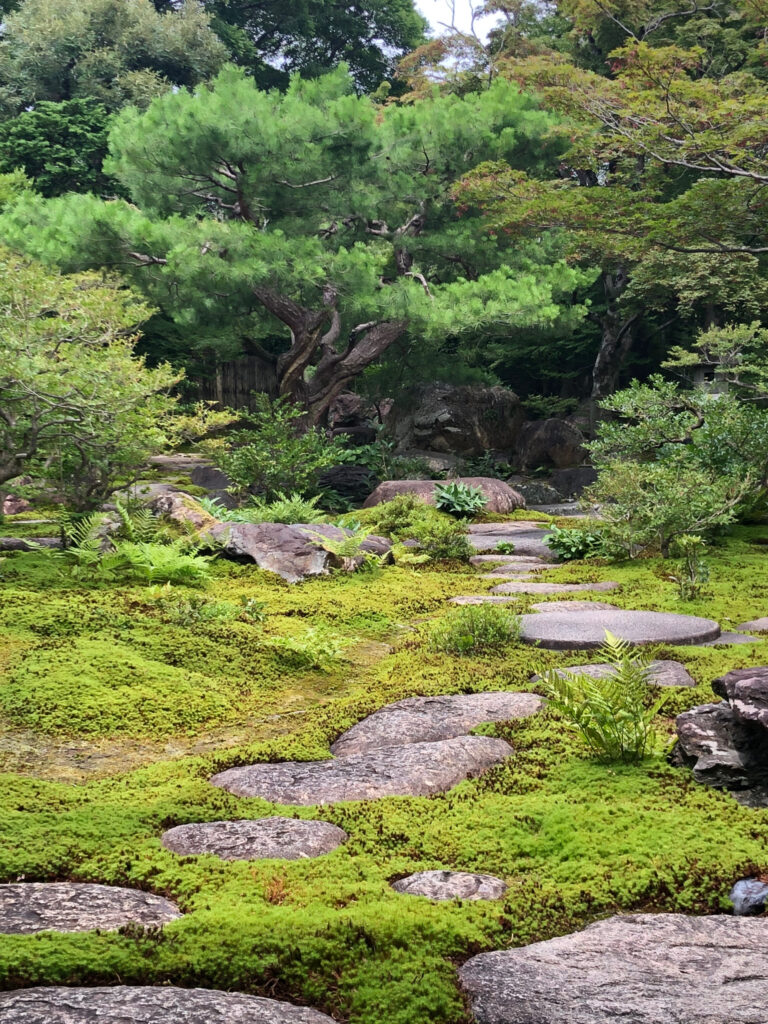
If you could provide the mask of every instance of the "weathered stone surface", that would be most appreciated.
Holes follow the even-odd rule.
[[[489,477],[459,477],[449,482],[458,482],[480,489],[487,499],[485,511],[501,514],[509,513],[525,506],[525,500],[504,481]],[[435,503],[435,488],[447,482],[442,480],[394,480],[381,483],[369,496],[363,504],[364,508],[372,507],[391,500],[401,494],[414,494],[430,505]]]
[[[768,900],[768,884],[755,878],[738,880],[732,888],[729,897],[733,905],[733,913],[737,916],[755,916],[763,913],[766,907],[766,900]]]
[[[255,820],[221,821],[180,825],[165,832],[161,841],[166,848],[180,855],[212,854],[226,860],[252,860],[269,858],[291,860],[316,857],[331,852],[347,840],[348,836],[343,830],[328,822],[277,817]]]
[[[334,1024],[332,1018],[315,1010],[269,999],[243,994],[201,989],[186,989],[170,987],[146,987],[117,986],[93,988],[43,987],[0,993],[0,1019],[5,1024]]]
[[[678,742],[672,756],[673,763],[692,766],[695,780],[712,786],[730,789],[749,789],[756,785],[768,785],[768,732],[757,723],[741,721],[728,703],[724,701],[720,703],[701,705],[677,716],[676,723]]]
[[[542,707],[542,699],[535,694],[511,692],[482,693],[408,698],[386,706],[361,721],[341,735],[331,748],[335,757],[344,757],[388,746],[443,740],[463,735],[482,723],[503,721],[535,714]]]
[[[681,663],[671,660],[655,660],[650,663],[651,679],[652,685],[670,687],[691,687],[696,686],[696,682]],[[588,675],[594,678],[601,678],[613,673],[613,667],[607,663],[596,664],[571,666],[556,670],[559,675],[564,676],[572,673]],[[532,681],[538,680],[540,676],[533,676]]]
[[[469,995],[477,1024],[606,1024],[620,1021],[624,1024],[764,1024],[766,1017],[766,987],[768,980],[768,919],[725,916],[695,917],[668,914],[616,916],[589,926],[584,931],[520,948],[481,954],[470,959],[459,971],[460,982]]]
[[[768,632],[768,617],[763,617],[739,624],[736,628],[740,631],[753,632]]]
[[[543,563],[532,559],[528,561],[512,562],[504,564],[493,569],[486,573],[483,578],[489,578],[509,576],[512,572],[522,572],[528,574],[540,572],[559,567],[556,563]]]
[[[157,895],[133,889],[86,883],[13,883],[0,885],[0,934],[31,934],[48,930],[72,932],[97,930],[114,931],[130,923],[159,927],[182,916],[178,908],[168,900]]]
[[[462,595],[456,596],[450,599],[450,603],[465,606],[470,605],[493,604],[501,605],[513,603],[519,599],[514,595],[506,595],[480,594],[478,595]]]
[[[12,516],[31,509],[31,503],[27,500],[21,497],[14,495],[6,495],[3,499],[0,508],[0,514]]]
[[[666,643],[683,645],[699,643],[717,637],[720,628],[714,620],[669,613],[624,610],[611,611],[568,612],[522,615],[522,640],[550,649],[587,649],[601,646],[604,642],[606,630],[623,639],[635,644]]]
[[[524,582],[511,581],[492,588],[492,593],[506,594],[511,593],[544,594],[554,594],[593,591],[598,592],[610,591],[618,588],[620,584],[613,581],[608,581],[589,583],[566,583]]]
[[[468,456],[480,455],[489,450],[509,451],[513,448],[524,417],[518,396],[507,388],[470,385],[426,384],[414,390],[409,401],[395,404],[386,417],[387,425],[397,440],[401,449],[427,449],[434,452],[455,453]]]
[[[211,779],[212,784],[242,797],[258,797],[277,803],[299,805],[317,805],[339,801],[375,799],[387,796],[425,796],[446,791],[467,777],[478,775],[512,754],[512,748],[504,741],[496,738],[464,736],[444,741],[385,747],[363,754],[319,762],[294,762],[253,765],[233,768],[218,774]]]
[[[508,479],[509,484],[522,494],[528,507],[556,504],[563,500],[563,495],[548,483],[540,480],[534,480],[515,476]]]
[[[468,534],[470,544],[478,551],[487,552],[492,551],[499,542],[510,542],[514,544],[514,554],[520,556],[529,556],[552,562],[556,559],[545,541],[549,531],[524,522],[519,523],[509,522],[508,523],[474,524],[469,527]]]
[[[597,479],[597,472],[592,466],[580,466],[575,468],[557,469],[551,474],[550,483],[554,488],[566,497],[579,497],[585,489],[593,484]]]
[[[701,645],[704,646],[725,646],[747,644],[759,642],[761,638],[750,636],[744,634],[731,632],[722,632],[719,637]]]
[[[500,879],[490,875],[441,870],[430,870],[416,873],[393,883],[392,888],[403,894],[421,896],[438,901],[459,899],[470,900],[494,900],[502,898],[508,886]]]
[[[516,445],[517,460],[522,470],[543,466],[553,466],[560,469],[579,466],[586,454],[583,447],[584,437],[578,428],[564,420],[555,418],[524,423]]]
[[[715,694],[727,700],[737,718],[743,721],[758,723],[768,729],[768,666],[733,670],[713,681],[712,688]]]
[[[61,548],[61,539],[56,537],[27,539],[14,537],[0,537],[0,551],[26,551],[33,550],[36,546],[48,549],[56,549]]]
[[[182,492],[160,494],[149,502],[149,506],[154,512],[182,525],[188,525],[199,531],[209,530],[216,525],[217,520],[203,509],[197,501],[191,496]]]
[[[540,602],[530,605],[531,610],[538,612],[550,613],[557,612],[576,612],[606,610],[619,610],[618,606],[609,603],[597,601],[569,600],[565,601],[547,602]]]
[[[290,583],[296,583],[310,576],[325,574],[335,562],[334,556],[319,545],[320,538],[325,537],[335,540],[341,540],[353,532],[325,524],[299,524],[291,525],[272,523],[250,524],[222,523],[210,528],[209,535],[222,544],[226,554],[236,558],[251,559],[262,569],[276,573]],[[391,549],[391,542],[385,538],[370,536],[362,544],[361,551],[382,554]]]
[[[332,491],[356,505],[362,503],[378,485],[380,481],[375,474],[368,467],[360,465],[343,464],[330,467],[319,476],[318,484],[321,489]]]
[[[480,567],[490,564],[496,564],[501,568],[519,568],[525,571],[542,571],[561,567],[559,563],[552,562],[548,563],[536,556],[528,555],[504,555],[499,553],[493,554],[486,553],[472,556],[469,560],[470,564]]]

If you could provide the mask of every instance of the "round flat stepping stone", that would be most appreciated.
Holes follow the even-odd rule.
[[[606,630],[618,637],[635,644],[667,643],[680,645],[699,644],[716,639],[720,633],[719,624],[712,620],[670,613],[625,610],[612,611],[565,612],[525,615],[521,617],[521,637],[524,641],[538,644],[545,649],[587,649],[601,646],[604,642]]]
[[[482,723],[504,721],[533,715],[542,708],[542,699],[535,694],[515,692],[492,692],[484,693],[407,698],[384,707],[355,725],[339,737],[330,748],[335,757],[344,757],[389,746],[444,740],[463,735]]]
[[[736,628],[741,631],[768,632],[768,617],[764,617],[739,624]]]
[[[320,856],[331,852],[347,840],[348,834],[329,822],[274,817],[259,820],[225,821],[186,824],[174,827],[163,834],[161,842],[168,850],[181,855],[211,854],[225,860],[239,860],[274,859],[295,860]]]
[[[514,596],[505,596],[489,594],[481,595],[462,595],[451,598],[450,603],[461,605],[479,605],[484,603],[502,605],[512,603],[518,599]]]
[[[421,896],[438,901],[461,899],[468,900],[496,900],[502,898],[508,886],[500,879],[490,875],[440,870],[417,872],[392,884],[392,888],[402,894]]]
[[[702,646],[726,646],[761,642],[763,638],[745,635],[741,633],[728,632],[724,632],[718,637],[702,644]]]
[[[613,580],[600,582],[580,584],[576,583],[556,583],[514,582],[504,583],[491,589],[491,593],[497,594],[514,593],[543,594],[553,594],[592,591],[604,592],[616,589],[621,585]]]
[[[13,883],[0,885],[0,934],[32,934],[44,931],[75,932],[96,930],[115,931],[131,923],[152,927],[158,927],[182,917],[181,911],[170,901],[157,895],[133,889],[86,883]]]
[[[549,613],[556,612],[574,612],[608,610],[620,610],[617,606],[606,602],[592,601],[573,600],[571,601],[541,602],[533,604],[530,607],[533,611]]]
[[[308,806],[350,800],[366,800],[392,796],[427,796],[446,791],[468,777],[479,775],[512,754],[512,747],[502,739],[462,736],[444,741],[385,747],[367,753],[320,762],[293,762],[253,765],[233,768],[216,775],[210,780],[212,784],[241,797],[258,797],[276,803]]]
[[[681,663],[671,660],[654,660],[649,665],[651,676],[650,682],[655,686],[678,687],[696,687],[696,682]],[[595,678],[602,678],[613,673],[613,667],[607,663],[571,666],[555,670],[558,676],[564,677],[570,674],[583,674]],[[531,681],[538,681],[541,676],[533,676]]]
[[[592,925],[580,932],[519,948],[481,954],[468,960],[459,970],[460,983],[468,994],[475,1021],[479,1024],[604,1024],[611,1021],[635,1024],[760,1024],[766,1020],[766,989],[768,985],[768,919],[720,915],[703,917],[669,914],[616,916]]]
[[[163,987],[114,986],[91,988],[63,987],[40,987],[0,993],[0,1020],[5,1024],[335,1024],[332,1018],[315,1010],[261,997],[212,990]]]

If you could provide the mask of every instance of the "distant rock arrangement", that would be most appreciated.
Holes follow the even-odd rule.
[[[694,777],[698,782],[732,791],[739,801],[751,806],[761,807],[768,806],[768,666],[734,670],[715,680],[712,686],[715,693],[724,699],[720,702],[701,705],[679,715],[676,720],[678,743],[672,755],[673,763],[692,767]]]
[[[147,927],[158,927],[182,917],[181,911],[170,901],[158,895],[128,888],[86,883],[12,883],[0,885],[0,934],[32,934],[44,931],[75,932],[97,930],[114,931],[129,924],[138,924]]]
[[[459,971],[460,982],[468,995],[476,1024],[606,1024],[619,1021],[631,1024],[762,1024],[766,1021],[766,992],[768,988],[768,919],[730,916],[693,917],[672,914],[616,916],[589,926],[580,932],[519,948],[481,954],[470,959]]]

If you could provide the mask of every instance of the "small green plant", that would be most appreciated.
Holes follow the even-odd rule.
[[[202,595],[195,593],[180,593],[172,588],[167,582],[165,585],[152,587],[147,597],[148,602],[164,621],[175,625],[190,626],[204,625],[208,623],[232,621],[238,617],[239,609],[233,602],[223,601],[212,601]]]
[[[382,561],[374,555],[363,550],[363,546],[371,531],[361,530],[339,538],[328,537],[319,532],[315,533],[312,543],[331,554],[340,569],[349,572],[368,564],[371,568],[375,564],[380,565]]]
[[[702,537],[697,535],[683,534],[673,542],[673,551],[679,558],[675,572],[669,574],[667,578],[678,585],[680,598],[687,601],[699,599],[709,578],[709,567],[703,556],[706,550],[706,545]]]
[[[565,561],[576,560],[598,557],[604,554],[603,538],[600,533],[593,530],[580,528],[566,529],[553,525],[544,541],[556,555]]]
[[[343,655],[349,642],[321,627],[311,627],[302,636],[271,637],[267,644],[293,667],[303,669],[315,669],[326,672],[332,669]]]
[[[147,543],[157,540],[162,530],[162,524],[159,518],[149,509],[140,505],[133,508],[128,504],[116,499],[115,507],[120,520],[119,536],[126,540],[137,543]]]
[[[462,606],[451,611],[432,630],[430,637],[431,650],[457,655],[470,655],[497,652],[520,639],[520,617],[503,606],[488,604]]]
[[[598,659],[611,665],[607,675],[595,678],[583,673],[551,670],[543,676],[545,695],[550,705],[562,714],[572,727],[578,730],[595,755],[608,761],[630,763],[638,762],[653,750],[655,739],[653,720],[668,698],[666,693],[649,705],[650,662],[643,655],[634,652],[629,644],[606,631],[606,638]]]
[[[514,543],[507,541],[501,541],[496,544],[494,552],[505,555],[511,555],[515,552],[515,547]]]
[[[105,568],[111,575],[130,578],[147,584],[170,584],[196,587],[204,585],[210,578],[210,563],[215,556],[203,556],[190,552],[181,540],[170,544],[148,543],[136,543],[128,541],[120,541],[115,544],[114,552],[106,555],[103,561]]]
[[[239,616],[240,620],[254,625],[263,623],[266,619],[266,614],[267,602],[258,600],[252,597],[242,595],[240,599],[240,612]]]
[[[435,489],[435,504],[438,509],[456,517],[471,518],[484,510],[488,500],[480,488],[457,481],[452,481],[445,484],[438,485]]]
[[[318,495],[308,499],[296,492],[287,495],[279,491],[273,501],[254,498],[249,505],[235,509],[228,509],[217,499],[201,499],[200,503],[205,510],[221,521],[236,523],[278,523],[289,524],[318,522],[324,519],[324,513],[317,507],[321,499]]]
[[[464,528],[460,522],[443,518],[439,519],[435,518],[426,520],[416,524],[410,532],[410,539],[416,540],[420,551],[435,560],[445,560],[468,561],[474,551],[470,544]]]

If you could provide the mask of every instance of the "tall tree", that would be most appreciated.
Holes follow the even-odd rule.
[[[408,335],[414,345],[464,332],[560,323],[565,331],[584,315],[584,307],[570,305],[572,292],[593,279],[594,273],[569,268],[536,242],[517,244],[503,234],[487,235],[479,218],[458,211],[449,198],[450,183],[479,160],[493,158],[530,166],[553,157],[544,136],[552,123],[516,86],[500,81],[483,95],[437,99],[414,106],[378,108],[369,98],[357,96],[345,69],[312,82],[295,78],[286,93],[261,91],[241,72],[228,68],[210,88],[160,97],[146,113],[124,110],[113,128],[108,169],[130,193],[132,204],[78,196],[48,202],[23,201],[4,216],[0,232],[14,244],[67,267],[104,266],[121,268],[157,306],[226,355],[251,350],[274,362],[280,393],[305,404],[312,422],[320,422],[335,396],[398,340]]]

